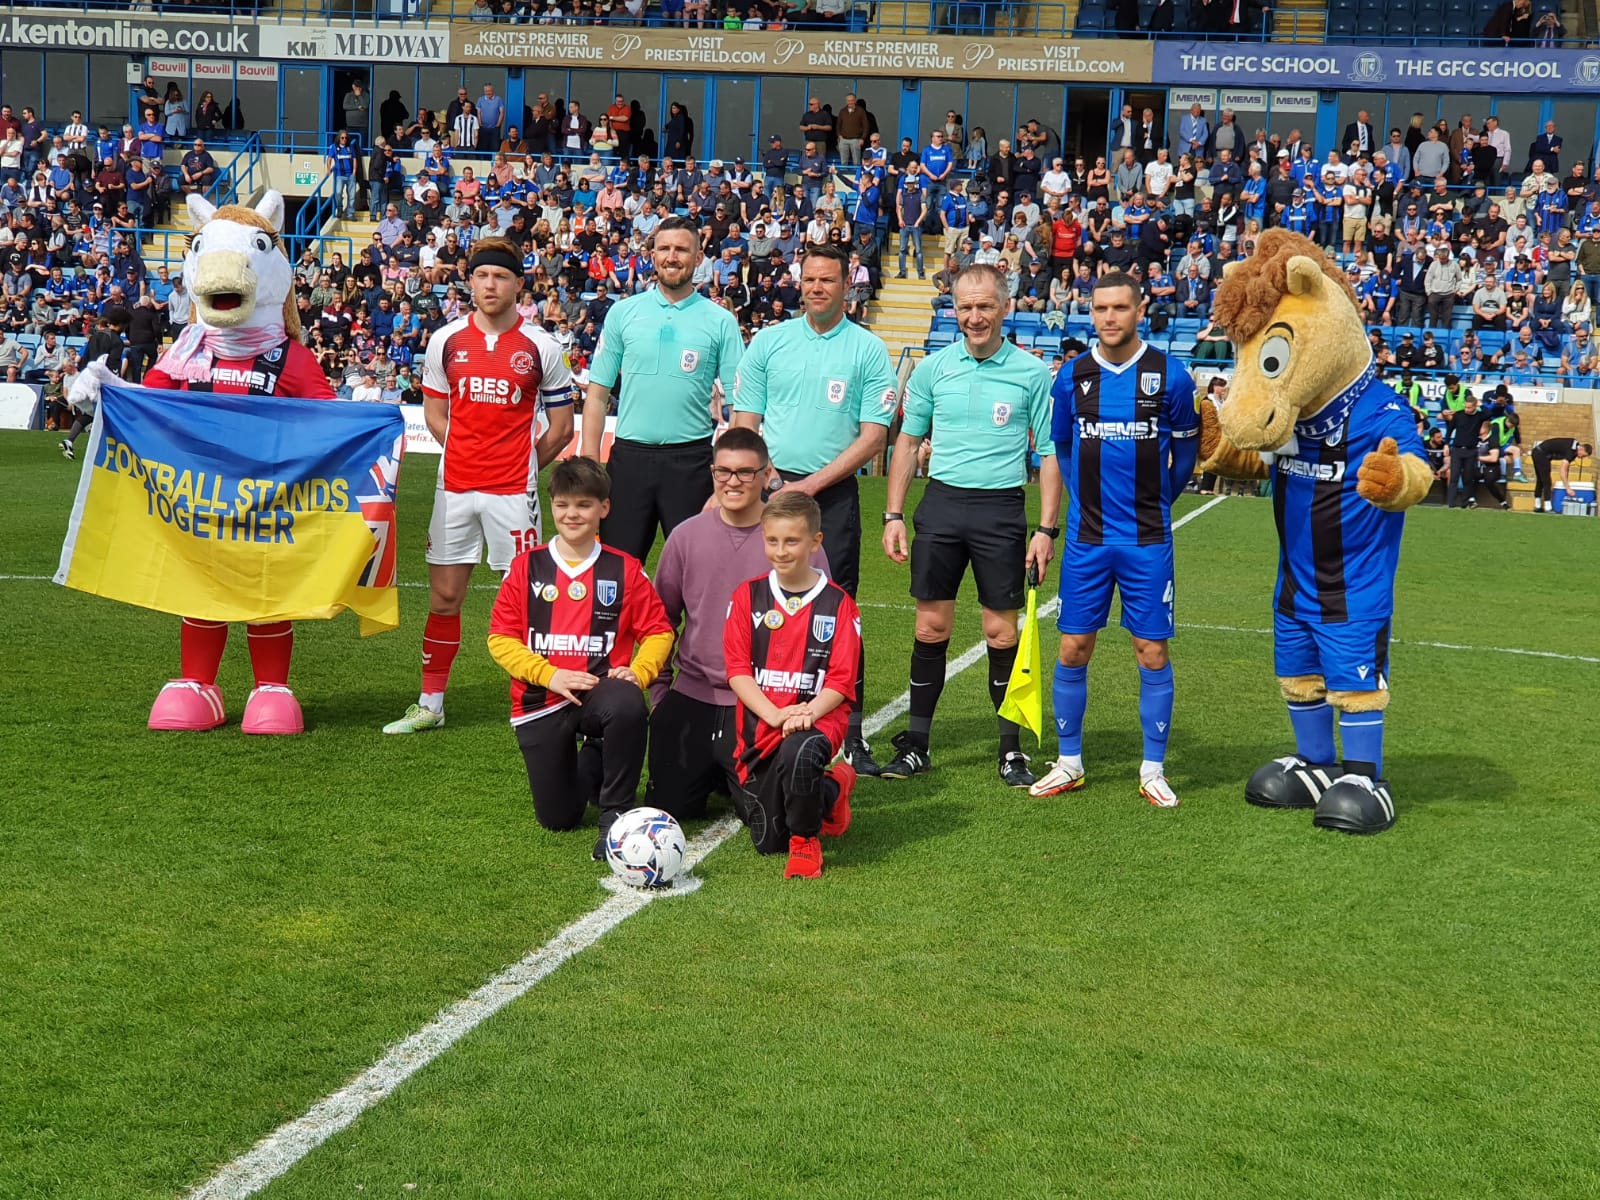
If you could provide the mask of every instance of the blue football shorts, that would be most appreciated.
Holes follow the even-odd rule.
[[[1135,637],[1147,640],[1164,640],[1174,637],[1174,555],[1171,541],[1145,546],[1105,546],[1066,541],[1062,547],[1060,584],[1060,609],[1056,627],[1063,633],[1079,635],[1098,631],[1107,625],[1114,588],[1120,597],[1122,609],[1121,625]]]
[[[1336,691],[1367,692],[1387,689],[1388,654],[1390,623],[1387,619],[1324,623],[1313,623],[1274,613],[1275,671],[1280,676],[1322,675],[1326,689]]]

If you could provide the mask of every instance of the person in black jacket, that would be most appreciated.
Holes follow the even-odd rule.
[[[161,313],[156,307],[152,297],[145,295],[139,299],[129,315],[126,350],[122,358],[122,376],[130,382],[140,384],[146,370],[154,363],[158,355],[161,332]]]
[[[1531,46],[1533,42],[1533,23],[1532,0],[1506,0],[1492,14],[1484,29],[1484,45],[1489,46]]]
[[[124,307],[110,307],[102,311],[95,328],[88,337],[81,363],[89,364],[103,357],[107,368],[114,373],[119,373],[122,366],[124,335],[129,326],[130,315]],[[63,456],[70,461],[75,459],[74,442],[93,421],[94,412],[91,406],[88,410],[78,410],[66,436],[59,444]]]
[[[1478,457],[1482,430],[1488,426],[1489,416],[1480,406],[1477,397],[1470,392],[1466,395],[1462,409],[1447,414],[1448,441],[1450,448],[1451,484],[1447,507],[1458,507],[1458,496],[1463,507],[1475,508],[1478,479]]]
[[[1171,33],[1175,28],[1175,6],[1172,0],[1159,0],[1152,12],[1147,25],[1147,30],[1152,34]]]

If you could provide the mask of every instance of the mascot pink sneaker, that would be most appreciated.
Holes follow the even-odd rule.
[[[275,684],[262,684],[251,691],[244,711],[241,729],[245,734],[266,735],[296,735],[305,731],[301,707],[290,688]]]
[[[222,693],[215,685],[189,679],[178,679],[167,682],[152,705],[147,727],[152,730],[196,732],[211,730],[224,724],[226,716]]]

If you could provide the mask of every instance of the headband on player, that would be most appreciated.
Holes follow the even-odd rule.
[[[494,248],[487,248],[473,252],[469,260],[469,275],[478,268],[484,266],[501,267],[516,277],[522,275],[522,262],[513,255],[505,251]]]

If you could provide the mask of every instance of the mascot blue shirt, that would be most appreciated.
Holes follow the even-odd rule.
[[[1282,448],[1273,463],[1275,517],[1280,544],[1280,562],[1274,602],[1279,615],[1316,624],[1389,619],[1393,609],[1393,587],[1404,521],[1402,512],[1386,512],[1357,495],[1357,468],[1385,437],[1394,438],[1401,454],[1425,455],[1413,412],[1391,388],[1377,378],[1372,363],[1352,385],[1312,416],[1296,423],[1296,445]]]

